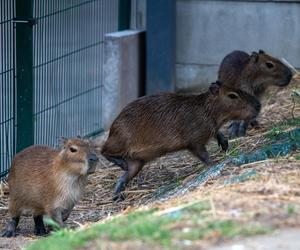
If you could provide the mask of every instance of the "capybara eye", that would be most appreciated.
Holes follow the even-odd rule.
[[[237,99],[238,97],[239,96],[235,93],[230,93],[229,92],[228,97],[232,99]]]
[[[73,147],[70,147],[70,151],[73,153],[77,152],[77,149]]]
[[[270,62],[266,62],[266,66],[270,69],[274,67],[274,64]]]

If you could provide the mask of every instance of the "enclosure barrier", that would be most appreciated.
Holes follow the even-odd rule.
[[[63,136],[69,137],[78,135],[88,136],[102,130],[102,108],[101,104],[104,55],[104,33],[117,31],[119,27],[123,27],[117,19],[121,16],[126,22],[126,15],[119,15],[119,0],[44,0],[0,0],[0,22],[1,35],[0,42],[0,83],[1,87],[0,116],[0,181],[6,176],[14,154],[30,144],[44,144],[52,146],[57,144],[58,137]]]

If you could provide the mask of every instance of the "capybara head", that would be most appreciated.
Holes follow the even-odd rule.
[[[259,49],[259,52],[253,52],[250,57],[250,60],[246,67],[246,71],[253,75],[253,80],[256,84],[255,89],[265,89],[268,85],[285,86],[290,83],[292,77],[292,73],[290,69],[278,59],[271,56],[267,54],[263,51]]]
[[[89,141],[77,138],[65,139],[67,138],[60,138],[60,143],[62,144],[62,148],[60,154],[61,158],[64,162],[68,172],[72,172],[76,175],[85,175],[90,174],[95,172],[96,164],[98,162],[98,158],[92,151]]]
[[[214,104],[217,109],[222,113],[222,118],[224,115],[224,121],[229,119],[234,120],[242,120],[249,121],[257,116],[261,108],[261,104],[257,98],[243,91],[237,89],[233,89],[223,85],[220,81],[211,84],[209,89],[213,99],[215,98]]]

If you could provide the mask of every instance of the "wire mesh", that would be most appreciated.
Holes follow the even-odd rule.
[[[118,0],[63,1],[57,0],[41,1],[35,0],[34,5],[34,17],[38,19],[38,24],[33,27],[33,52],[35,87],[35,105],[34,109],[35,117],[35,144],[56,145],[58,137],[63,136],[69,137],[79,135],[83,136],[102,128],[101,113],[102,84],[104,56],[104,33],[116,31],[118,27]]]
[[[37,19],[37,24],[33,26],[33,61],[34,91],[33,95],[34,105],[34,144],[56,145],[60,136],[70,137],[79,135],[84,136],[102,129],[102,87],[104,56],[104,37],[105,33],[117,31],[118,27],[118,0],[49,0],[45,1],[33,0],[33,17]],[[16,131],[15,127],[16,121],[16,50],[22,50],[27,48],[16,48],[16,40],[13,19],[16,15],[16,0],[0,0],[0,87],[1,91],[0,110],[0,181],[6,176],[13,156],[16,151]]]
[[[15,74],[15,33],[12,21],[15,15],[15,1],[9,0],[0,0],[0,57],[1,58],[0,63],[0,101],[0,180],[6,176],[9,166],[10,166],[12,157],[16,150],[15,139]]]

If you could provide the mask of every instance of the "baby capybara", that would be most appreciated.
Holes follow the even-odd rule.
[[[183,95],[168,93],[142,97],[132,102],[125,107],[114,121],[110,129],[109,137],[103,146],[101,153],[110,161],[120,166],[125,172],[118,181],[115,190],[118,195],[125,187],[125,186],[142,168],[145,163],[155,158],[163,155],[167,153],[185,149],[189,150],[202,161],[207,164],[211,163],[207,152],[205,146],[210,138],[216,136],[219,129],[225,122],[235,119],[248,120],[255,118],[260,109],[260,102],[254,97],[242,91],[222,86],[220,82],[212,83],[207,92],[199,95]]]
[[[269,85],[273,85],[282,87],[288,85],[290,82],[292,77],[292,73],[290,69],[278,59],[267,54],[260,49],[258,53],[254,52],[250,55],[243,51],[233,51],[224,58],[219,68],[218,79],[223,82],[226,86],[242,90],[260,99]],[[236,122],[231,123],[229,133],[231,138],[239,136],[245,136],[248,123],[235,121]],[[250,121],[253,126],[258,126],[257,120]]]
[[[47,146],[35,145],[27,148],[19,153],[14,157],[8,178],[9,192],[9,211],[11,218],[7,225],[6,230],[2,236],[7,237],[11,237],[16,235],[16,230],[21,214],[24,210],[32,210],[35,226],[35,234],[42,235],[46,233],[43,221],[43,215],[47,215],[61,226],[63,226],[63,222],[67,219],[72,209],[83,193],[87,180],[87,176],[95,171],[96,163],[99,159],[92,152],[88,141],[76,138],[70,139],[61,138],[62,148],[59,150],[51,148]]]

